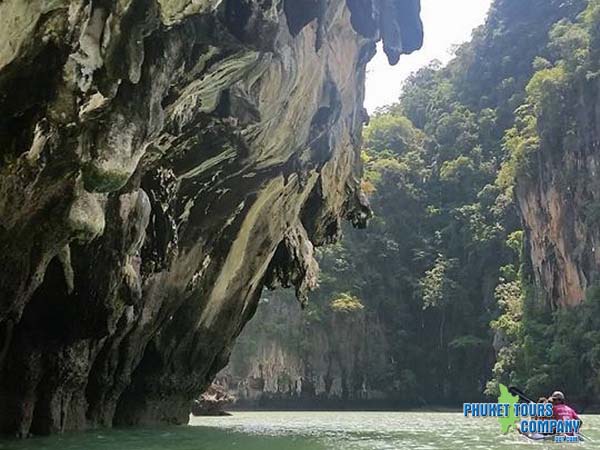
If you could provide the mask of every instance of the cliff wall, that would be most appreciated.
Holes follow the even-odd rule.
[[[587,290],[598,282],[600,259],[599,246],[600,190],[597,173],[600,162],[598,151],[600,143],[600,85],[598,81],[600,37],[597,24],[600,19],[600,7],[597,1],[590,1],[586,10],[572,22],[564,20],[555,24],[550,33],[548,48],[549,60],[538,61],[538,69],[527,86],[527,102],[519,109],[515,139],[508,140],[517,144],[512,146],[513,162],[522,160],[516,171],[516,198],[525,227],[527,247],[537,289],[546,302],[554,306],[577,306],[585,299]]]
[[[394,386],[387,383],[382,375],[388,368],[390,356],[388,346],[382,325],[377,322],[377,317],[364,309],[331,310],[330,305],[323,305],[330,311],[320,311],[310,305],[305,315],[298,314],[297,307],[287,293],[274,292],[263,296],[256,315],[240,337],[233,351],[230,363],[217,377],[217,382],[238,399],[235,406],[243,408],[347,408],[357,404],[361,407],[391,405],[394,400]]]

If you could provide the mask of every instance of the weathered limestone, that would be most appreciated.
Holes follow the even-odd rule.
[[[561,116],[569,125],[568,132],[558,126],[553,126],[550,133],[544,130],[539,149],[534,156],[534,171],[528,176],[521,176],[518,180],[516,194],[517,201],[525,227],[527,249],[536,285],[543,301],[554,306],[576,306],[584,300],[587,289],[599,281],[600,251],[600,230],[598,226],[600,199],[600,184],[598,180],[598,168],[600,164],[598,145],[600,138],[598,118],[600,110],[600,86],[596,79],[589,79],[584,83],[575,85],[576,102],[566,104]]]

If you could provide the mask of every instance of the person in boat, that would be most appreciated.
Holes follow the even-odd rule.
[[[543,397],[539,397],[537,403],[547,404],[549,400],[547,399],[549,398]]]
[[[553,404],[553,418],[557,420],[579,420],[581,425],[583,422],[574,410],[565,403],[565,395],[560,391],[555,391],[550,398]]]
[[[535,439],[542,439],[545,437],[550,436],[553,434],[551,433],[534,433],[530,436]],[[552,403],[552,399],[550,398],[543,397],[539,397],[537,401],[538,404],[543,404]],[[543,416],[534,416],[533,419],[538,420],[543,420],[548,418],[544,416]]]
[[[528,432],[524,432],[520,429],[520,423],[517,427],[518,432],[523,435],[530,439],[535,440],[542,440],[550,434],[535,432],[534,433]],[[549,399],[545,397],[539,397],[537,401],[538,404],[545,404],[549,402]],[[544,417],[540,416],[531,416],[535,420],[544,419]]]
[[[549,399],[545,397],[539,397],[537,401],[538,404],[547,404],[549,401]],[[542,419],[545,417],[539,416],[534,416],[533,419]]]

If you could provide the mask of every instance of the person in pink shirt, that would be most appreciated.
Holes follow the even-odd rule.
[[[578,415],[572,408],[565,404],[565,397],[563,393],[559,391],[555,391],[551,397],[553,405],[553,415],[554,419],[559,420],[579,420],[581,424],[582,422]]]

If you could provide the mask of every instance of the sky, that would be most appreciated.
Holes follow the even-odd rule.
[[[486,16],[491,4],[492,0],[421,0],[422,8],[421,16],[424,22],[425,36],[423,48],[411,55],[403,55],[396,66],[390,66],[385,55],[379,46],[377,54],[369,64],[367,74],[365,106],[370,113],[379,107],[395,102],[400,95],[402,82],[413,72],[437,59],[446,64],[452,57],[451,49],[456,45],[469,40],[473,29],[484,23]]]

